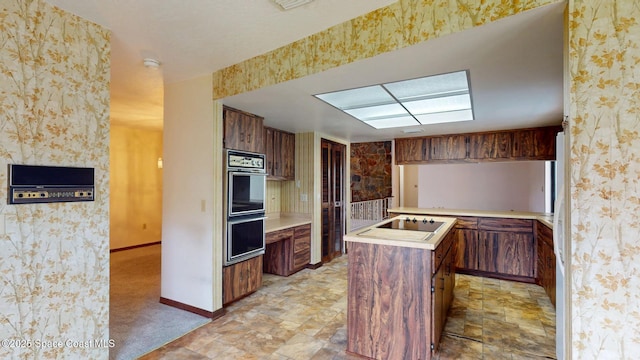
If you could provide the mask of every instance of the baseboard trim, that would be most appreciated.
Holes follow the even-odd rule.
[[[157,241],[157,242],[148,243],[130,246],[121,248],[113,249],[110,250],[110,253],[128,250],[144,247],[150,246],[157,245],[161,244],[161,241]]]
[[[309,269],[315,270],[323,266],[323,262],[322,261],[315,264],[309,264],[305,267]]]
[[[208,311],[189,305],[173,300],[162,297],[160,297],[160,303],[177,308],[183,310],[191,312],[204,317],[210,318],[214,320],[223,316],[227,312],[223,309],[219,309],[213,312]]]

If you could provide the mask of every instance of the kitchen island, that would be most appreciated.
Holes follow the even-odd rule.
[[[433,352],[437,350],[440,337],[446,318],[446,314],[452,301],[455,282],[455,243],[454,230],[456,219],[444,217],[421,217],[400,215],[375,225],[349,233],[344,237],[348,244],[348,299],[347,322],[347,352],[373,359],[430,359]]]

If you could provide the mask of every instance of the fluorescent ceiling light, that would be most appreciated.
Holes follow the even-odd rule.
[[[363,122],[377,129],[385,128],[414,126],[459,121],[469,121],[474,119],[473,115],[472,102],[469,87],[468,70],[444,74],[353,89],[314,95],[319,99]]]

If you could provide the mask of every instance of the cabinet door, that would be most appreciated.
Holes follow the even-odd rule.
[[[514,134],[512,150],[512,154],[514,158],[537,160],[555,160],[555,147],[556,135],[559,130],[559,127],[547,127],[543,128],[531,129],[515,131]]]
[[[260,153],[265,153],[263,118],[238,110],[227,107],[224,107],[223,111],[224,125],[224,148]]]
[[[246,262],[240,262],[223,268],[223,304],[227,304],[240,297],[246,292],[246,273],[247,267]]]
[[[259,289],[262,283],[263,257],[264,256],[258,256],[246,261],[245,260],[246,266],[246,284],[244,295],[251,293]]]
[[[457,247],[455,253],[455,266],[457,269],[478,270],[478,252],[479,248],[478,237],[478,230],[462,229],[456,229],[457,241]]]
[[[295,180],[295,134],[286,132],[281,132],[281,174],[284,180]]]
[[[395,149],[396,161],[397,165],[416,163],[422,162],[428,159],[428,154],[426,153],[428,149],[428,139],[424,138],[402,138],[400,139],[395,139]]]
[[[430,137],[430,160],[463,160],[467,158],[467,135],[448,135],[445,136]]]
[[[447,315],[444,312],[444,301],[445,281],[444,268],[442,265],[437,272],[433,276],[431,280],[432,302],[432,321],[431,325],[432,329],[432,339],[431,337],[432,352],[436,352],[438,350],[440,338],[443,330],[443,325]]]
[[[534,278],[535,260],[533,256],[535,250],[534,247],[533,235],[529,233],[497,232],[486,231],[479,231],[479,245],[478,266],[479,270],[500,274],[520,276]]]
[[[443,264],[444,272],[444,284],[443,307],[443,328],[446,323],[447,314],[453,301],[455,284],[455,266],[454,261],[456,248],[455,250],[455,244],[449,251],[444,260]]]
[[[508,159],[512,156],[511,152],[512,134],[511,132],[497,132],[495,133],[487,133],[471,134],[469,137],[469,159]]]
[[[265,127],[264,133],[265,135],[265,139],[264,141],[265,145],[266,171],[268,176],[274,176],[274,160],[275,156],[274,151],[274,132],[275,130],[271,128]]]

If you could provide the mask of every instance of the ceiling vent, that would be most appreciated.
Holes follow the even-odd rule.
[[[284,10],[289,10],[303,5],[311,2],[314,0],[272,0],[277,4]]]

